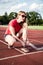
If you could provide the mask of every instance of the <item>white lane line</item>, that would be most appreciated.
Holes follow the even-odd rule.
[[[7,43],[1,40],[0,41],[0,42],[4,43],[5,45],[9,45]]]
[[[43,45],[43,42],[39,41],[40,40],[30,39],[32,41],[39,42],[37,43],[42,43]]]
[[[14,48],[15,50],[21,53],[26,54],[24,52],[16,48]],[[7,43],[1,40],[0,41],[0,42],[4,43],[5,45],[9,45]]]
[[[9,59],[16,58],[29,55],[35,54],[43,52],[43,51],[36,51],[38,52],[34,52],[23,54],[11,56],[2,58],[0,58],[0,60],[5,60]]]
[[[25,54],[26,53],[16,48],[14,49],[21,53]]]

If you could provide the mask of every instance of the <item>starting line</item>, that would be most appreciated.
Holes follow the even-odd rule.
[[[24,52],[16,48],[15,49],[15,50],[21,53],[26,54]],[[0,41],[1,42],[8,46],[9,45],[5,42],[1,40]]]
[[[0,60],[5,60],[9,59],[16,58],[29,55],[35,54],[43,52],[43,51],[36,51],[38,52],[33,52],[29,53],[21,54],[13,56],[6,57],[2,58],[0,58]]]
[[[42,48],[38,48],[32,44],[32,45],[35,49],[38,50],[38,51],[35,51],[36,52],[24,53],[23,51],[19,50],[19,49],[15,48],[15,50],[19,51],[20,53],[23,53],[18,55],[10,56],[9,57],[0,58],[0,60],[7,60],[7,59],[11,59],[11,58],[17,58],[17,57],[21,57],[27,55],[37,54],[37,53],[40,53],[43,52],[42,50],[43,49],[43,47]],[[0,42],[4,43],[5,45],[9,45],[5,42],[4,41],[0,40]],[[40,51],[39,51],[40,50]]]
[[[29,42],[29,46],[30,46],[36,50],[39,51],[39,50],[43,50],[43,47],[39,48],[37,48],[34,44],[30,43]],[[1,40],[0,41],[0,42],[4,43],[5,45],[9,45],[7,43]]]

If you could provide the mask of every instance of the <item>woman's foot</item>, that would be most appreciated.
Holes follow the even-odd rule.
[[[8,49],[14,49],[14,46],[13,45],[9,46],[11,45],[8,45]]]
[[[29,49],[25,48],[21,48],[22,51],[26,53],[30,52],[29,51]]]

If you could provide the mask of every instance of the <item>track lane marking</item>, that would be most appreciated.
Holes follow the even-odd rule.
[[[24,52],[16,48],[14,48],[15,50],[21,53],[26,54]],[[1,42],[8,46],[9,45],[5,42],[1,40],[0,41]]]
[[[42,42],[38,40],[32,39],[28,39],[34,41],[35,41],[39,43],[42,43],[43,45],[43,42]]]
[[[43,51],[36,51],[38,52],[33,52],[22,54],[12,56],[1,58],[0,59],[1,60],[5,60],[9,59],[16,58],[29,55],[36,54],[43,52]]]

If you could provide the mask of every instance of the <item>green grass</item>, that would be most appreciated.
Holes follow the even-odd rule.
[[[29,29],[34,29],[39,30],[43,30],[43,26],[28,26]]]
[[[43,30],[43,26],[28,26],[29,29],[34,29],[39,30]],[[0,27],[7,27],[7,25],[0,25]]]

